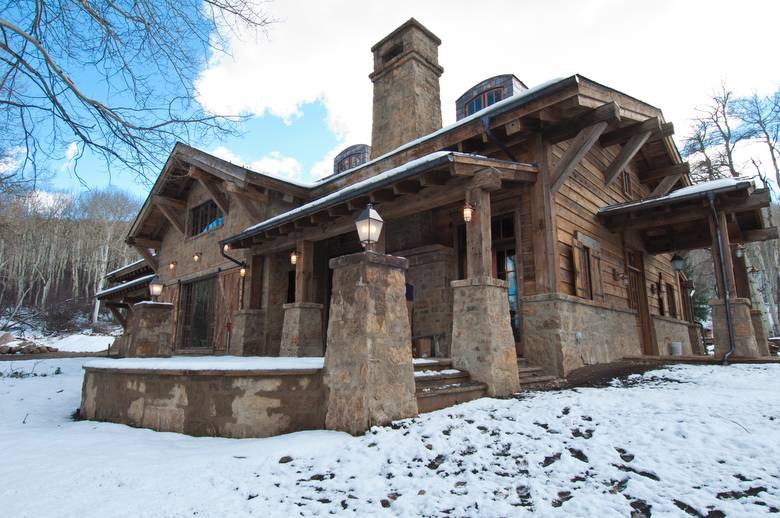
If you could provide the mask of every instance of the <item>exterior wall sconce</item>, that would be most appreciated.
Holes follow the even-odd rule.
[[[201,252],[195,252],[193,256],[193,261],[198,262],[201,258],[202,255]]]
[[[164,285],[162,281],[158,277],[154,277],[149,285],[149,291],[151,296],[154,301],[157,301],[158,297],[162,292]]]
[[[226,244],[223,245],[223,252],[227,253],[228,252],[230,251],[230,245],[226,243]]]
[[[740,244],[736,246],[735,254],[737,258],[742,258],[744,257],[746,248],[743,244]]]
[[[295,250],[293,250],[290,254],[290,261],[291,265],[296,265],[298,261],[299,255],[297,251]]]
[[[241,266],[239,270],[240,277],[245,277],[247,272],[247,270],[246,266]]]
[[[653,282],[650,286],[650,291],[652,295],[655,295],[657,290],[656,288],[656,284],[654,283]]]
[[[671,263],[674,270],[678,272],[683,270],[684,266],[684,258],[677,254],[674,254],[671,260]]]
[[[621,281],[624,286],[628,287],[630,283],[628,275],[624,272],[618,272],[617,269],[613,268],[612,270],[613,280],[616,281]]]
[[[169,264],[169,270],[174,271],[177,265],[177,262],[175,261],[171,261]]]
[[[463,208],[463,220],[467,223],[471,222],[472,220],[475,207],[471,204],[467,202],[465,202]]]
[[[383,226],[383,220],[370,202],[365,209],[356,218],[355,223],[360,241],[366,250],[373,251],[374,247],[378,240]]]

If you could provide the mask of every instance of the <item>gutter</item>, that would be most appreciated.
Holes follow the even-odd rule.
[[[715,207],[715,192],[708,192],[708,198],[709,204],[715,224],[718,256],[723,287],[724,308],[725,309],[730,348],[723,357],[722,365],[729,365],[729,360],[735,352],[736,348],[733,320],[730,301],[730,289],[728,280],[728,276],[725,270],[724,250],[722,244],[722,231],[717,211]]]

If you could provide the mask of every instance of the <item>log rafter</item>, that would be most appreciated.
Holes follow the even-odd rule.
[[[607,127],[608,123],[603,121],[581,129],[577,135],[572,141],[564,154],[551,171],[551,191],[557,192],[563,184],[573,172],[576,166],[592,147]]]
[[[229,207],[227,198],[218,186],[217,179],[195,166],[191,165],[187,175],[197,180],[204,188],[214,202],[224,214],[229,214]]]

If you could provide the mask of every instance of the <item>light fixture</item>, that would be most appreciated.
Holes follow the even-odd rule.
[[[467,202],[465,202],[463,208],[463,220],[467,223],[472,221],[474,211],[475,207],[471,204]]]
[[[202,254],[200,253],[202,252],[195,252],[193,255],[193,261],[198,262],[200,259]]]
[[[654,295],[656,294],[656,285],[653,283],[651,283],[650,288],[651,294]]]
[[[737,258],[743,258],[745,254],[745,246],[742,244],[738,244],[736,247],[735,254]]]
[[[171,261],[169,264],[169,270],[175,270],[176,266],[177,266],[177,262],[175,261]]]
[[[295,250],[293,250],[290,254],[290,262],[292,265],[296,265],[298,261],[299,255],[297,251]]]
[[[372,251],[380,236],[383,224],[383,220],[370,202],[363,211],[358,216],[355,221],[359,238],[361,243],[367,250]]]
[[[241,277],[245,277],[246,276],[247,270],[246,266],[241,266],[239,270],[239,273]]]
[[[223,252],[228,253],[226,252],[230,251],[230,245],[227,243],[223,245]]]
[[[154,277],[149,285],[149,291],[151,296],[154,301],[157,301],[157,299],[162,292],[164,285],[162,281],[158,277]]]
[[[629,287],[630,285],[630,280],[629,275],[625,274],[627,273],[622,273],[621,276],[625,287]]]
[[[683,271],[685,262],[684,258],[677,254],[674,254],[671,260],[671,263],[674,270],[680,272],[678,271]]]

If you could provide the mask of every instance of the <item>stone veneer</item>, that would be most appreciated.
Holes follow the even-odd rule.
[[[751,309],[750,313],[756,339],[759,356],[770,356],[770,353],[768,345],[768,338],[763,323],[763,318],[762,311],[757,309]]]
[[[739,357],[756,357],[760,356],[750,311],[751,307],[750,300],[745,298],[732,298],[730,302],[732,313],[736,348],[734,356]],[[721,298],[709,301],[712,309],[713,334],[715,345],[715,358],[722,358],[730,348],[730,344],[724,302]]]
[[[394,420],[411,417],[418,413],[411,350],[411,336],[405,297],[405,271],[409,265],[407,259],[371,252],[365,252],[330,259],[330,267],[334,270],[325,359],[325,384],[328,390],[325,428],[359,435],[375,425],[385,425]]]
[[[131,357],[164,357],[171,356],[173,352],[173,305],[169,303],[151,302],[144,301],[133,305],[127,320],[127,324],[121,345],[120,356]]]
[[[522,326],[524,354],[530,363],[541,367],[551,374],[564,377],[571,371],[586,365],[609,362],[628,356],[642,355],[639,330],[635,322],[636,311],[606,306],[571,296],[557,293],[530,296],[521,298]]]
[[[491,396],[507,396],[519,390],[518,366],[514,339],[509,318],[509,311],[506,281],[485,277],[452,281],[453,295],[452,361],[455,368],[468,371],[472,379],[487,384],[487,393]]]
[[[688,322],[665,316],[653,315],[652,317],[657,346],[658,354],[662,356],[671,355],[671,343],[677,341],[682,343],[682,355],[691,355],[696,354],[693,349],[690,336]]]
[[[86,365],[79,416],[85,419],[114,422],[161,431],[183,433],[196,436],[216,436],[236,438],[267,437],[297,431],[323,428],[325,393],[320,369],[228,371],[220,370],[208,371],[91,368]]]
[[[322,317],[323,305],[315,303],[291,303],[283,305],[284,317],[280,351],[280,356],[299,357],[323,357]]]
[[[262,355],[263,348],[265,343],[264,336],[265,309],[244,309],[238,311],[233,318],[233,334],[228,354],[237,355]]]

